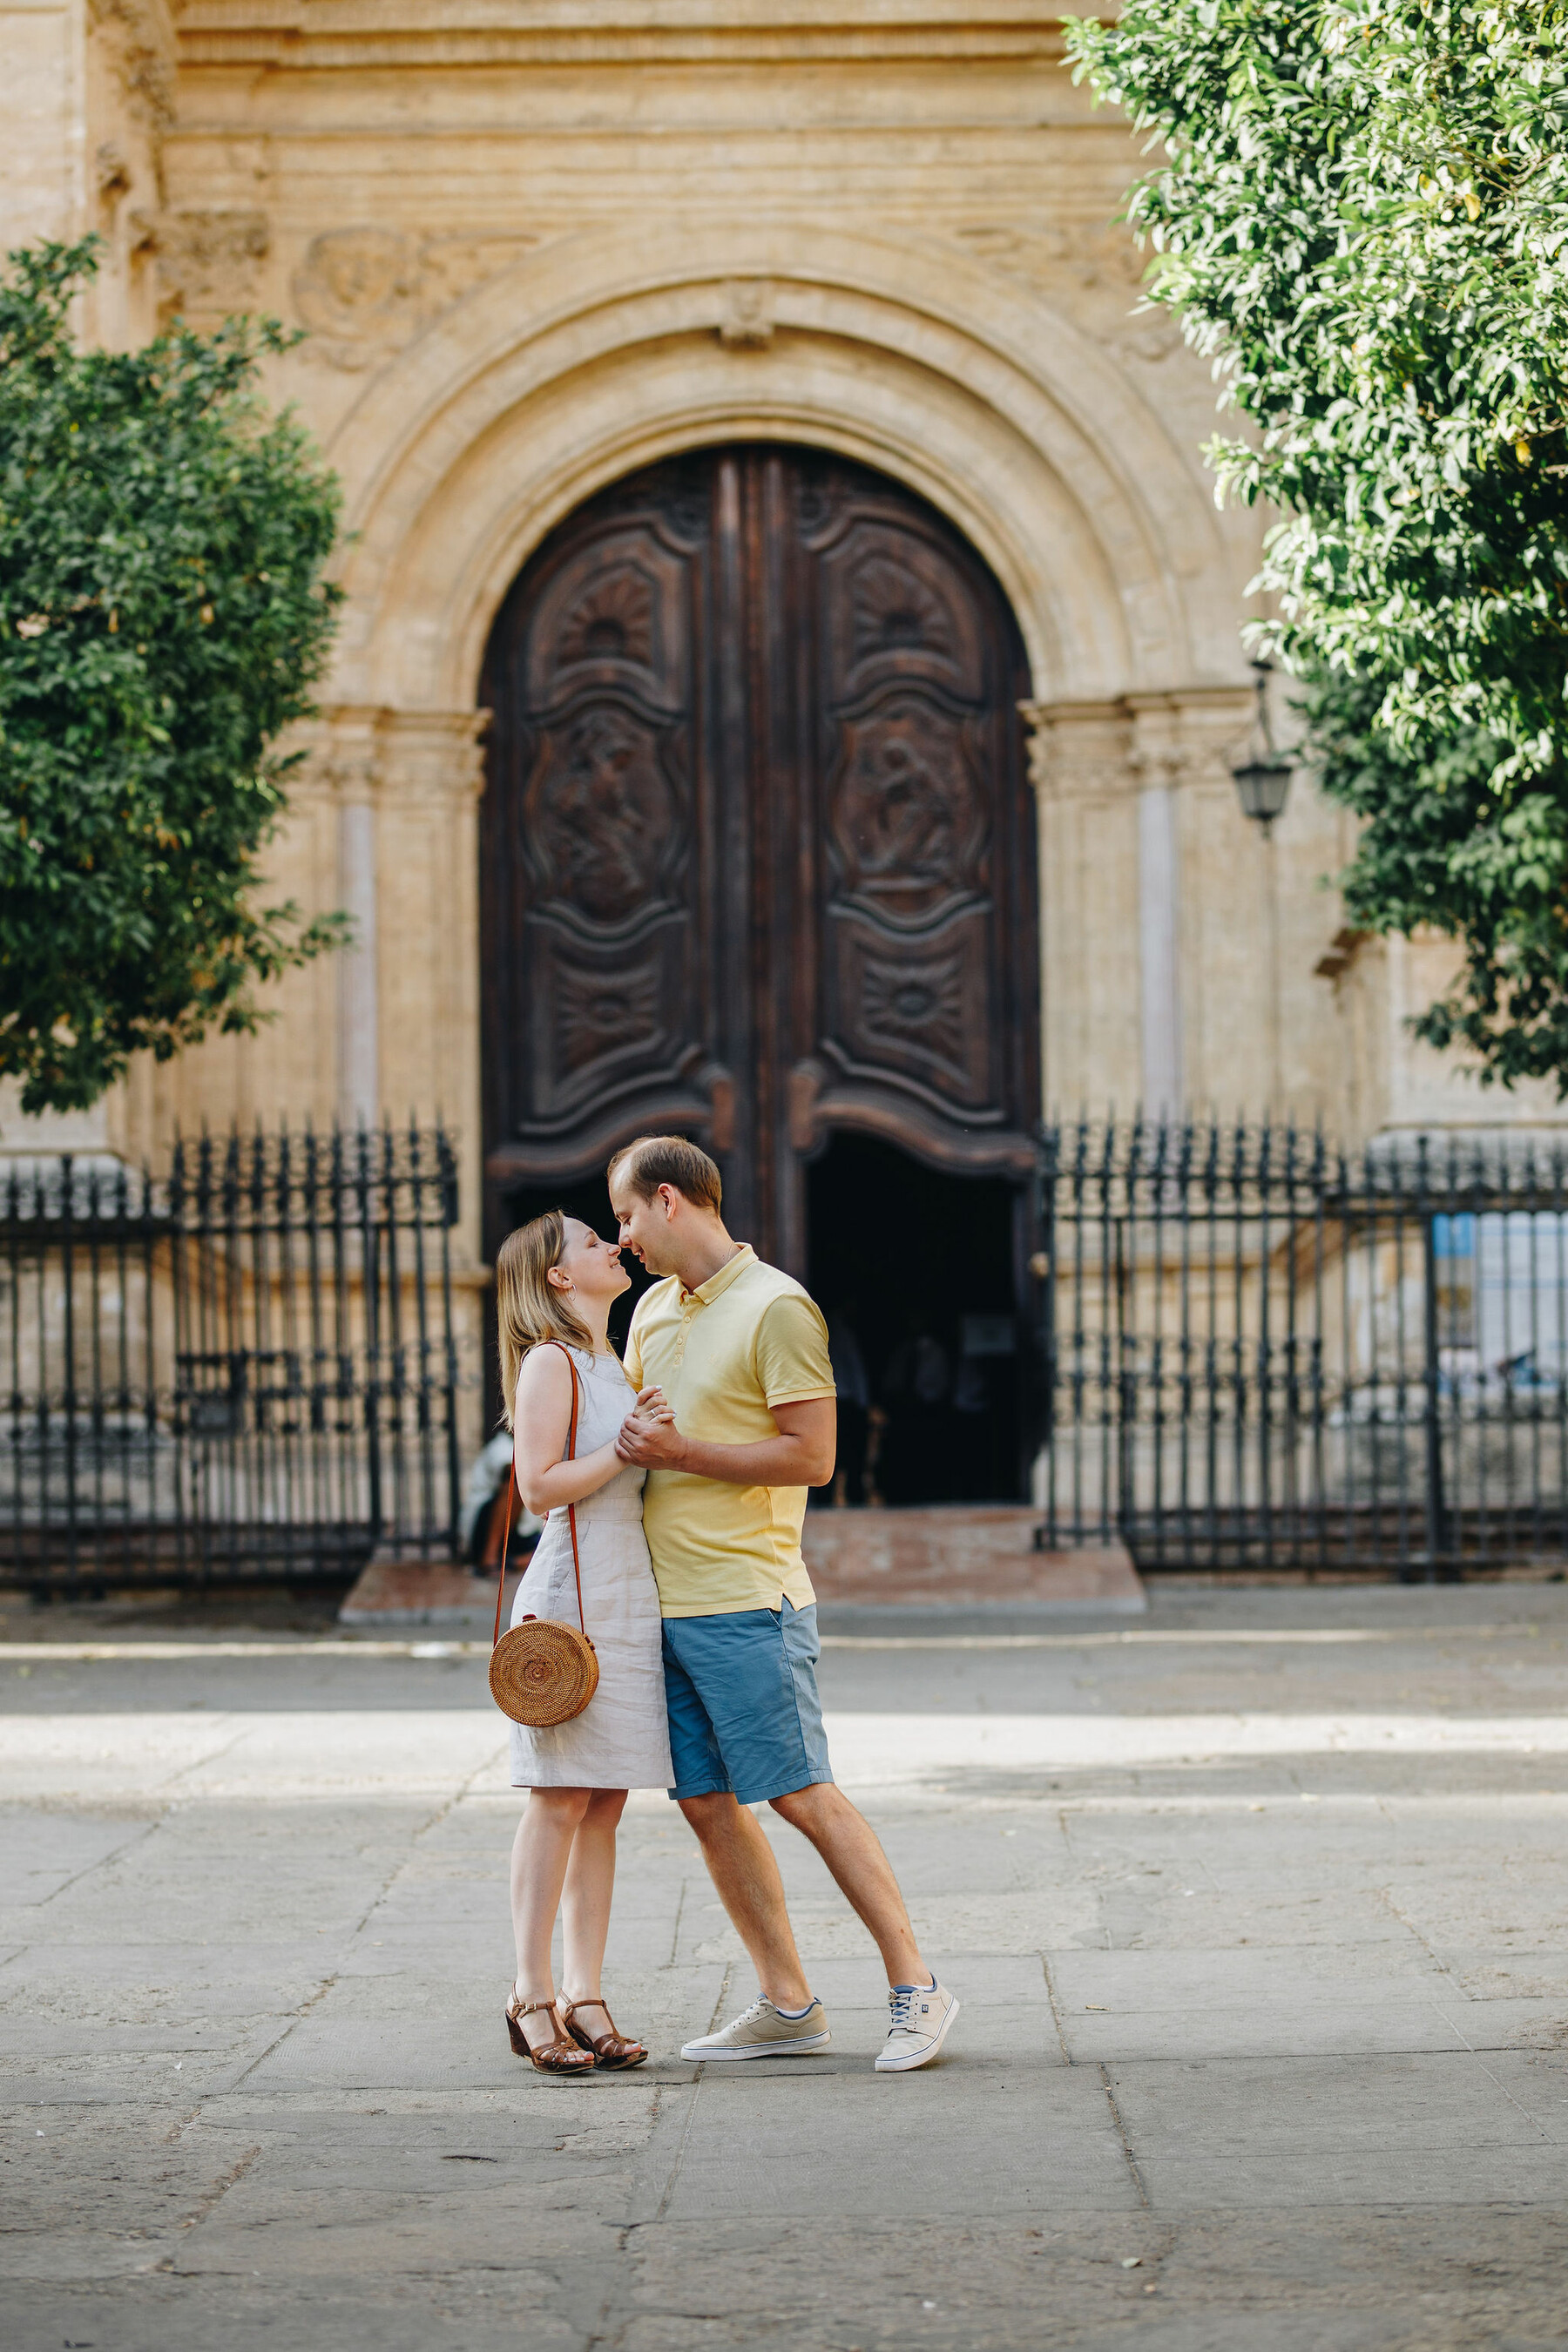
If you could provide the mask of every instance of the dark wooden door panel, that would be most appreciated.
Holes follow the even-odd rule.
[[[1023,1171],[1038,1104],[1034,831],[1016,705],[1029,689],[1016,630],[996,585],[967,545],[925,504],[880,476],[817,452],[742,445],[697,454],[636,475],[577,512],[531,561],[498,618],[482,694],[495,713],[482,830],[487,1167],[496,1219],[510,1188],[577,1176],[638,1129],[670,1125],[706,1139],[722,1163],[731,1223],[783,1264],[805,1268],[804,1161],[841,1125],[876,1132],[953,1170]]]
[[[481,895],[487,1146],[494,1174],[513,1181],[564,1175],[583,1166],[648,1107],[679,1112],[704,1103],[697,1076],[709,1056],[701,934],[701,716],[695,671],[708,637],[705,521],[645,486],[640,499],[619,491],[574,518],[530,566],[502,611],[487,660],[484,694],[496,714],[482,829]]]
[[[824,533],[816,534],[825,588],[824,677],[829,698],[843,705],[887,682],[920,678],[972,704],[983,700],[986,688],[981,615],[945,553],[916,531],[882,521],[849,520],[837,543],[824,545]]]

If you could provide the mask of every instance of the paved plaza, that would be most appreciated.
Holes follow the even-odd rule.
[[[1568,2190],[1567,1587],[1160,1592],[1141,1621],[838,1613],[822,1676],[839,1775],[878,1825],[903,1880],[920,1936],[964,2005],[943,2062],[907,2078],[873,2075],[884,2001],[872,1950],[807,1848],[765,1812],[835,2043],[821,2058],[700,2071],[676,2050],[751,1997],[751,1976],[674,1808],[648,1794],[628,1810],[606,1987],[619,2023],[655,2045],[642,2072],[575,2083],[540,2078],[510,2056],[500,2011],[510,1968],[504,1871],[516,1809],[479,1651],[447,1642],[350,1640],[296,1609],[6,1611],[3,1651],[5,2342],[17,2352],[526,2347],[528,2352],[1088,2346],[1278,2352],[1563,2345]]]

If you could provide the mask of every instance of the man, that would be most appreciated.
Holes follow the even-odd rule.
[[[829,2025],[802,1971],[775,1857],[749,1805],[763,1800],[810,1840],[877,1942],[889,1973],[891,2021],[878,2071],[912,2071],[937,2056],[959,2007],[923,1964],[895,1877],[872,1829],[833,1782],[816,1690],[816,1607],[799,1549],[806,1488],[830,1481],[835,1459],[835,1387],[823,1318],[802,1286],[730,1236],[721,1220],[720,1172],[707,1154],[682,1138],[641,1138],[616,1156],[606,1174],[620,1240],[658,1280],[635,1311],[625,1361],[639,1394],[616,1446],[623,1460],[647,1467],[643,1518],[660,1596],[675,1796],[698,1838],[717,1890],[758,1971],[761,1998],[719,2032],[685,2044],[682,2057],[708,2062],[803,2054],[828,2044]]]

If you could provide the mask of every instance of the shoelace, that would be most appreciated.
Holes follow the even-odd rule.
[[[913,1987],[898,1987],[889,1991],[890,2022],[889,2032],[915,2031],[915,2005],[920,1997],[921,1989]]]

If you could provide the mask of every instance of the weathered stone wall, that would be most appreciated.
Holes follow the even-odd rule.
[[[5,65],[0,97],[0,250],[46,237],[64,239],[97,233],[105,249],[100,280],[82,304],[83,333],[112,347],[132,347],[152,331],[157,312],[157,225],[163,203],[163,143],[174,114],[175,36],[168,0],[0,0],[0,55]]]
[[[155,0],[11,9],[28,35],[16,174],[26,234],[89,216],[110,185],[118,243],[96,331],[142,331],[156,308],[206,324],[240,307],[272,310],[310,331],[273,383],[311,423],[346,484],[345,627],[289,827],[270,860],[279,893],[356,914],[357,950],[283,982],[268,1029],[137,1075],[108,1114],[114,1138],[141,1149],[193,1119],[443,1110],[463,1133],[466,1202],[478,1202],[477,678],[487,630],[510,582],[547,530],[595,488],[661,453],[735,436],[824,444],[895,474],[950,514],[991,562],[1016,609],[1032,665],[1033,772],[1040,803],[1044,1093],[1047,1103],[1276,1105],[1361,1134],[1390,1118],[1541,1117],[1541,1101],[1499,1106],[1408,1046],[1399,1025],[1441,952],[1358,944],[1324,880],[1348,852],[1348,824],[1301,781],[1270,845],[1240,818],[1227,769],[1251,716],[1239,632],[1259,519],[1217,512],[1201,461],[1215,388],[1162,317],[1133,314],[1140,257],[1112,218],[1140,156],[1124,126],[1072,87],[1056,29],[1016,2],[891,0],[846,15],[808,0],[522,7],[468,0],[187,0],[170,25]]]

